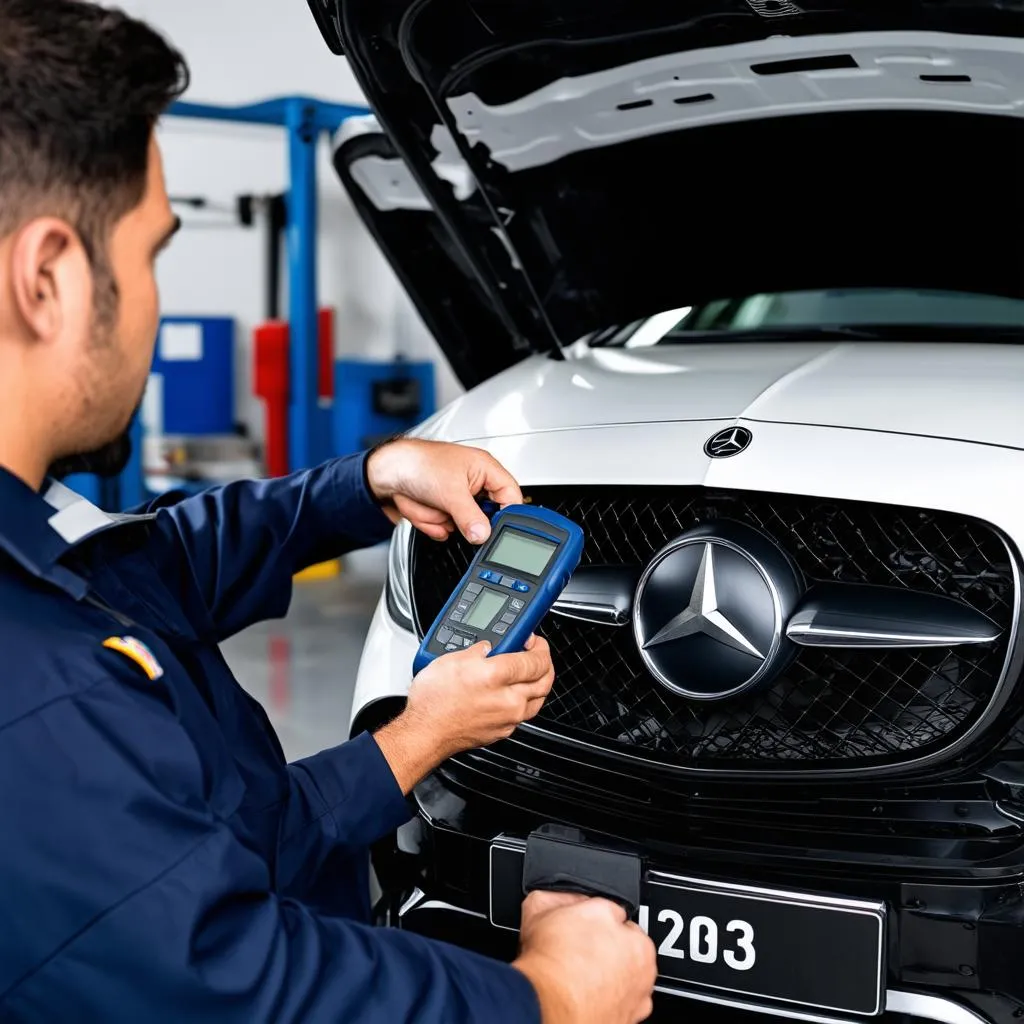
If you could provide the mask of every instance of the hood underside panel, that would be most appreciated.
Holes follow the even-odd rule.
[[[489,347],[486,371],[467,353],[464,380],[484,377],[534,351],[554,350],[592,331],[696,302],[764,292],[814,288],[913,287],[1024,296],[1024,191],[1024,60],[1024,4],[983,2],[785,3],[709,0],[680,6],[637,0],[596,5],[575,0],[415,0],[340,0],[335,9],[339,37],[399,160],[425,202],[419,208],[379,207],[364,196],[362,213],[381,239],[387,220],[404,225],[386,249],[443,346],[459,311],[437,308],[455,275],[476,298],[467,318],[492,328],[457,345]],[[402,256],[401,235],[434,237],[435,260]],[[468,188],[437,172],[439,158],[462,163]]]
[[[507,227],[521,263],[528,268],[556,337],[564,344],[606,325],[627,323],[652,313],[718,298],[817,288],[906,287],[1024,294],[1024,204],[1016,184],[1024,170],[1024,122],[1001,118],[913,112],[857,113],[782,118],[693,130],[683,146],[675,136],[656,135],[621,147],[576,153],[550,165],[501,176],[502,203],[515,213]]]

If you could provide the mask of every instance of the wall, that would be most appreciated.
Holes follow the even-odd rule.
[[[365,101],[344,59],[335,57],[323,43],[304,0],[121,0],[118,6],[158,28],[186,55],[192,69],[192,84],[186,98],[201,103],[242,104],[282,95],[303,94],[335,102],[361,104]],[[440,352],[352,208],[331,167],[326,137],[320,152],[320,303],[337,309],[337,354],[392,358],[398,346],[409,358],[437,360],[439,400],[445,403],[461,391]],[[239,320],[239,414],[259,435],[260,407],[251,397],[249,343],[252,327],[264,317],[264,238],[259,226],[249,230],[233,224],[229,214],[217,211],[196,212],[181,210],[185,227],[169,251],[161,257],[159,276],[164,310],[174,314],[234,315]],[[160,128],[170,194],[181,196],[201,195],[218,205],[231,205],[237,195],[283,192],[287,183],[287,151],[284,133],[278,129],[168,118]]]

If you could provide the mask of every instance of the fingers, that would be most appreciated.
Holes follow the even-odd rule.
[[[648,997],[641,1006],[638,1011],[638,1015],[634,1019],[634,1024],[641,1024],[649,1019],[653,1014],[654,1010],[653,999]]]
[[[541,679],[527,683],[513,684],[513,689],[528,705],[538,700],[542,702],[550,694],[554,680],[554,673],[553,669],[544,675]]]
[[[489,538],[491,531],[490,523],[471,493],[468,487],[462,493],[452,493],[447,503],[447,511],[457,528],[470,543],[478,546]]]
[[[478,545],[487,540],[491,533],[490,523],[476,501],[476,495],[482,492],[501,507],[522,503],[523,498],[521,490],[514,478],[502,465],[489,454],[479,449],[469,449],[464,452],[470,457],[466,467],[465,487],[462,491],[453,493],[446,502],[447,509],[457,528],[469,542]]]
[[[507,683],[533,683],[554,669],[551,660],[551,645],[545,639],[534,634],[526,642],[522,651],[509,654],[497,654],[489,661],[488,668],[493,670],[496,676],[502,677],[498,682]],[[485,640],[457,653],[478,652],[484,647],[488,653],[491,645]]]
[[[502,692],[505,721],[502,737],[510,736],[520,724],[531,720],[540,712],[551,688],[554,677],[553,671],[550,676],[541,681],[531,684],[507,685]]]
[[[658,975],[656,950],[653,943],[650,939],[635,922],[630,922],[629,926],[634,932],[636,941],[643,950],[642,966],[638,964],[636,978],[647,989],[648,993],[637,1009],[634,1021],[638,1024],[649,1019],[654,1013],[653,994]]]
[[[503,507],[512,504],[521,504],[523,500],[522,491],[515,479],[500,463],[487,453],[479,452],[484,464],[484,475],[483,489],[491,499]]]
[[[530,721],[536,717],[542,709],[547,695],[529,700],[526,705],[525,714],[523,721]]]
[[[530,700],[546,696],[550,690],[554,679],[554,669],[548,644],[543,638],[539,638],[530,651],[499,655],[488,658],[492,648],[488,641],[478,642],[469,648],[446,654],[444,660],[449,663],[453,660],[482,662],[486,659],[486,664],[481,667],[481,681],[497,687],[506,688],[519,699]]]
[[[510,687],[506,692],[505,713],[507,717],[506,735],[510,735],[518,725],[531,720],[539,713],[545,702],[550,686],[542,693],[536,696],[526,696],[521,687]]]
[[[589,898],[580,894],[542,890],[533,890],[526,897],[523,904],[523,914],[532,916],[584,902]]]
[[[594,915],[610,919],[620,925],[628,923],[628,916],[624,908],[619,904],[613,901],[598,897],[591,897],[589,903],[589,911]]]
[[[447,540],[455,526],[447,512],[422,503],[404,495],[395,495],[394,503],[397,511],[417,529],[432,539],[439,541]]]
[[[445,540],[455,528],[472,544],[481,544],[491,535],[489,519],[477,503],[476,496],[483,493],[501,506],[523,502],[522,492],[512,475],[488,453],[480,449],[439,442],[408,439],[378,450],[367,465],[372,493],[379,499],[393,504],[403,516],[424,533],[436,540]]]
[[[491,644],[487,641],[481,641],[464,650],[455,652],[445,656],[452,658],[460,658],[463,660],[481,660],[487,658],[491,650]]]
[[[447,540],[450,535],[451,531],[444,527],[425,524],[414,524],[421,532],[432,540],[442,542]]]
[[[549,645],[543,637],[537,637],[527,649],[519,653],[495,655],[490,661],[497,683],[502,684],[531,683],[543,679],[552,669],[552,664]]]

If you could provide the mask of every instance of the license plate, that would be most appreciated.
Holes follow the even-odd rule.
[[[659,987],[726,993],[734,998],[867,1016],[880,1015],[884,1005],[885,904],[703,881],[650,871],[643,885],[644,902],[636,918],[658,949]],[[517,928],[522,894],[523,846],[501,839],[491,847],[491,923],[498,927]]]

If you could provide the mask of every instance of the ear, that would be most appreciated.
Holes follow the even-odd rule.
[[[41,341],[55,341],[70,326],[87,321],[91,314],[92,272],[83,246],[76,232],[66,221],[52,217],[41,217],[30,222],[18,231],[11,252],[11,283],[15,308],[29,334]]]

